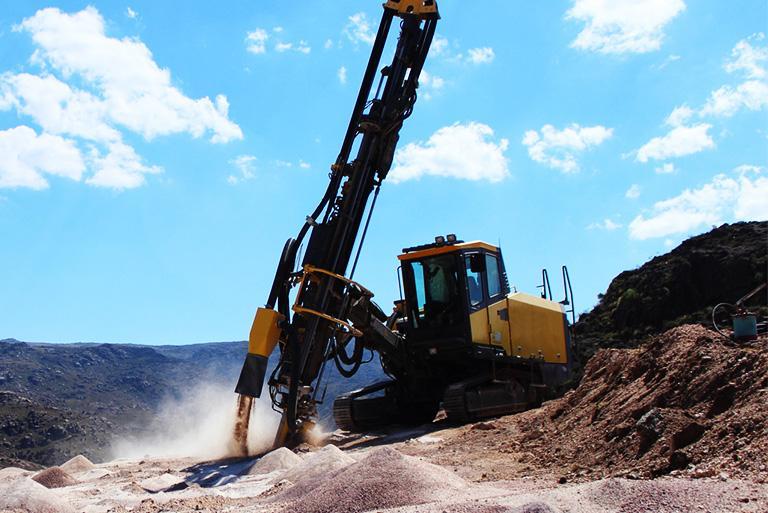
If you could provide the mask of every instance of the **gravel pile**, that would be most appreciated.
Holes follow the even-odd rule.
[[[65,463],[60,466],[62,470],[70,474],[88,471],[93,469],[96,467],[89,459],[82,455],[77,455],[69,460]]]
[[[735,344],[698,325],[684,325],[655,337],[638,349],[609,349],[598,352],[588,363],[581,385],[559,400],[548,403],[542,408],[510,419],[517,435],[510,446],[530,453],[527,462],[536,467],[561,468],[569,479],[587,473],[636,477],[656,477],[676,471],[685,472],[694,477],[745,477],[768,482],[768,422],[766,418],[768,399],[768,342],[765,338],[750,344]]]
[[[277,471],[283,471],[288,470],[298,465],[302,461],[301,457],[285,447],[281,447],[270,452],[259,459],[251,468],[248,472],[248,475],[256,475],[265,474]]]
[[[320,450],[306,455],[302,458],[300,462],[285,472],[279,474],[273,481],[278,482],[282,480],[286,480],[294,484],[294,489],[304,491],[308,491],[315,487],[322,479],[337,472],[355,462],[353,458],[333,445],[327,445]]]
[[[43,470],[32,476],[32,480],[33,480],[47,488],[59,488],[69,486],[77,483],[77,481],[68,473],[63,470],[59,467],[50,467],[50,468]]]
[[[287,501],[285,512],[318,513],[353,513],[422,504],[439,499],[444,499],[451,493],[460,492],[466,488],[466,483],[460,478],[443,468],[403,454],[390,447],[384,447],[373,452],[365,458],[332,475],[319,476],[311,488],[311,493],[307,493],[306,489],[291,488],[275,497],[279,501]]]
[[[53,491],[27,478],[23,478],[0,483],[0,511],[36,513],[75,513],[74,508],[64,499],[60,497]]]

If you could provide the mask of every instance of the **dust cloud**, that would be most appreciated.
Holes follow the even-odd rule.
[[[150,457],[217,459],[232,456],[241,456],[242,452],[233,438],[238,402],[238,397],[230,384],[201,383],[178,398],[169,398],[161,403],[153,420],[142,432],[115,440],[111,448],[111,456],[115,459],[121,458],[134,459]],[[269,448],[273,441],[280,418],[271,408],[267,393],[253,401],[248,432],[248,454],[257,454]]]

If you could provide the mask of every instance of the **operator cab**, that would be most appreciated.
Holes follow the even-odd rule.
[[[457,240],[455,235],[437,237],[434,243],[406,248],[398,257],[401,262],[404,290],[404,305],[405,327],[411,347],[430,346],[442,352],[452,349],[462,350],[468,348],[472,343],[489,344],[488,339],[482,340],[482,333],[489,330],[473,330],[474,313],[487,309],[489,305],[506,297],[510,292],[500,248],[480,241],[468,242]]]

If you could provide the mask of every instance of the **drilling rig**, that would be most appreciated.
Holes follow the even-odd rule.
[[[387,0],[383,13],[350,120],[325,193],[296,236],[285,242],[267,301],[256,313],[250,332],[248,352],[235,391],[244,399],[261,396],[270,354],[279,349],[279,360],[267,382],[273,408],[283,414],[273,446],[294,446],[302,442],[314,426],[324,370],[330,361],[348,378],[359,369],[366,349],[380,353],[383,370],[392,378],[338,397],[334,403],[334,417],[340,428],[361,431],[389,423],[419,423],[431,421],[442,404],[450,419],[464,420],[519,411],[538,405],[548,392],[569,379],[574,356],[566,307],[573,313],[570,284],[565,267],[566,299],[558,303],[549,298],[510,292],[500,248],[483,242],[462,242],[453,235],[437,237],[434,242],[404,249],[399,258],[403,294],[389,316],[372,301],[373,293],[352,279],[380,189],[392,165],[400,130],[414,110],[419,80],[440,17],[435,0]],[[378,71],[386,43],[394,27],[400,27],[392,61]],[[297,271],[297,255],[306,238],[306,249]]]

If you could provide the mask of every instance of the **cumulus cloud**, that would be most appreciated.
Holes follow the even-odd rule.
[[[212,143],[223,143],[243,137],[240,127],[229,119],[229,104],[225,96],[190,98],[172,85],[170,71],[156,64],[149,48],[137,38],[113,38],[106,34],[105,21],[95,8],[88,7],[79,12],[69,15],[56,8],[41,9],[32,16],[23,20],[15,29],[30,35],[36,47],[30,61],[43,69],[40,74],[6,72],[0,76],[0,110],[14,109],[21,115],[30,117],[44,131],[40,138],[49,134],[74,138],[67,141],[75,148],[84,142],[91,148],[85,160],[93,174],[84,181],[90,185],[123,189],[139,186],[145,182],[144,175],[160,172],[159,166],[145,165],[135,150],[123,141],[124,131],[137,133],[147,140],[164,135],[186,133],[194,137],[209,136]]]
[[[347,74],[347,69],[345,66],[341,66],[338,70],[337,73],[337,77],[340,83],[342,84],[346,84],[348,79]]]
[[[593,230],[597,229],[598,230],[613,231],[623,226],[619,223],[615,222],[609,218],[607,218],[602,221],[590,224],[587,227],[588,230]]]
[[[509,144],[508,139],[495,140],[493,128],[475,121],[463,124],[457,123],[441,128],[431,135],[427,141],[410,143],[396,152],[393,167],[389,175],[390,180],[396,183],[428,176],[438,176],[477,181],[499,182],[509,176],[509,165],[505,154]]]
[[[119,190],[135,188],[145,184],[145,174],[155,174],[163,171],[159,166],[149,166],[144,164],[141,158],[132,147],[121,142],[114,142],[107,145],[107,151],[102,155],[95,148],[90,157],[90,161],[94,174],[85,181],[89,184],[100,187],[105,187]]]
[[[159,135],[188,132],[197,138],[209,131],[212,142],[225,142],[243,137],[240,128],[228,119],[228,104],[225,97],[219,95],[214,102],[207,97],[196,99],[189,98],[171,84],[171,72],[157,65],[147,45],[134,38],[117,39],[106,35],[104,20],[95,8],[89,7],[75,14],[66,14],[56,8],[42,9],[19,25],[20,29],[29,33],[38,48],[38,56],[66,78],[77,76],[96,89],[106,103],[111,120],[150,139]]]
[[[255,165],[257,158],[252,155],[240,155],[228,162],[235,167],[238,172],[235,174],[230,174],[227,178],[227,182],[232,185],[235,185],[244,181],[254,178],[255,174]]]
[[[433,75],[425,70],[423,70],[420,75],[419,80],[419,90],[421,91],[422,97],[429,101],[432,97],[432,94],[443,89],[445,85],[445,79],[437,75]]]
[[[674,164],[672,163],[663,163],[662,165],[655,168],[655,173],[660,174],[672,174],[676,172],[677,170]]]
[[[275,39],[274,50],[278,53],[294,52],[308,55],[311,51],[311,47],[308,42],[302,39],[297,42],[284,41],[282,35],[285,29],[280,26],[272,27],[272,33],[263,28],[258,28],[245,34],[246,50],[251,53],[259,55],[268,53],[267,44],[270,39]]]
[[[23,125],[13,128],[0,131],[0,188],[12,188],[21,187],[39,190],[50,187],[45,175],[59,176],[79,182],[85,169],[84,159],[74,142],[55,135],[45,134],[37,134],[32,128]]]
[[[745,74],[747,78],[756,79],[762,79],[767,77],[766,69],[762,66],[768,59],[768,47],[753,46],[753,43],[758,44],[766,39],[764,33],[758,33],[738,42],[732,50],[731,54],[731,58],[724,66],[725,70],[730,73],[741,71]]]
[[[629,234],[632,239],[642,240],[684,233],[725,222],[768,219],[768,181],[764,168],[753,166],[741,166],[729,174],[717,174],[711,181],[696,189],[686,189],[677,196],[655,203],[650,210],[635,217],[629,226]]]
[[[768,106],[768,73],[763,65],[768,59],[768,48],[762,43],[765,39],[764,33],[758,33],[738,42],[732,50],[730,59],[725,63],[724,68],[728,73],[739,73],[743,75],[745,80],[738,85],[724,85],[712,92],[700,112],[701,116],[729,117],[744,109],[755,111],[760,111]]]
[[[256,54],[265,54],[267,49],[266,44],[269,38],[268,32],[262,28],[256,28],[255,30],[251,31],[246,34],[246,50],[251,53]]]
[[[768,85],[765,81],[750,80],[742,83],[734,87],[727,85],[723,86],[712,92],[701,112],[702,116],[710,115],[714,116],[729,117],[733,115],[744,108],[754,111],[758,111],[768,106]]]
[[[641,187],[637,184],[632,184],[625,194],[625,197],[629,199],[635,199],[639,197],[641,193]]]
[[[607,54],[643,53],[658,50],[662,44],[665,26],[678,15],[685,10],[686,6],[683,0],[573,0],[573,6],[566,13],[566,19],[584,22],[584,27],[571,44],[573,48]]]
[[[703,123],[690,126],[676,126],[665,135],[653,138],[636,151],[636,160],[643,163],[653,160],[662,160],[694,154],[715,147],[714,141],[708,132],[712,125]]]
[[[540,132],[535,130],[528,130],[524,135],[522,142],[528,149],[528,153],[531,159],[537,162],[566,173],[576,173],[579,169],[577,155],[608,140],[613,135],[613,129],[598,125],[590,127],[582,127],[575,123],[561,130],[549,124],[543,126]]]
[[[681,105],[683,106],[676,107],[665,120],[665,124],[672,127],[676,127],[684,125],[688,122],[695,113],[695,111],[686,105]]]
[[[138,13],[129,6],[126,9],[125,14],[128,18],[132,19],[136,19],[138,17]]]
[[[363,12],[359,12],[350,16],[344,29],[344,33],[351,42],[356,43],[363,43],[371,45],[375,42],[376,35],[368,19],[367,15]]]
[[[495,58],[495,54],[494,50],[490,47],[482,47],[480,48],[472,48],[467,51],[468,54],[467,59],[469,63],[476,64],[484,64],[492,62]]]

